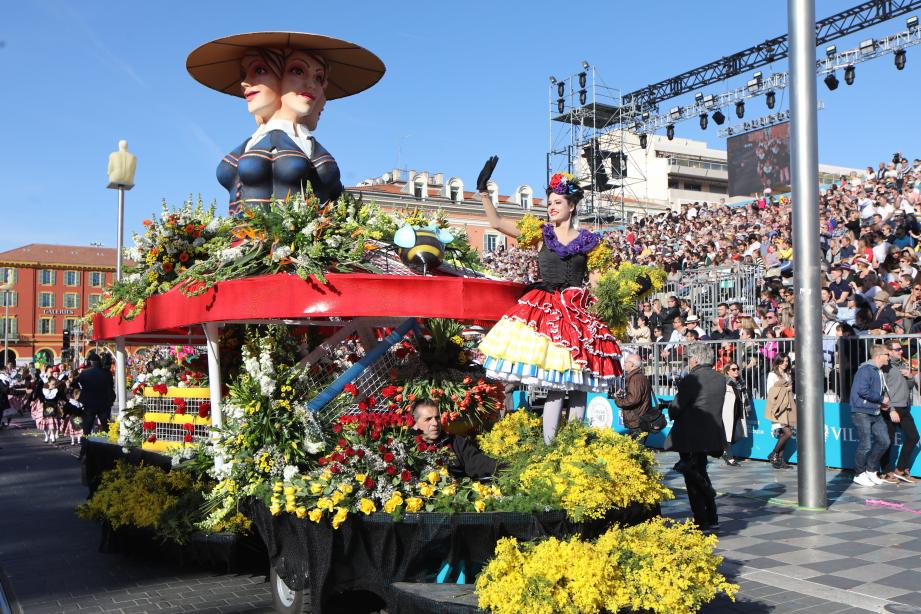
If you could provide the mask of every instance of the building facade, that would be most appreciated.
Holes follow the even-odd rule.
[[[365,200],[377,203],[385,211],[409,210],[416,208],[432,212],[440,210],[444,212],[451,226],[466,231],[470,244],[480,253],[492,251],[502,246],[511,247],[516,241],[491,228],[486,218],[479,195],[474,191],[467,191],[462,180],[456,176],[446,179],[443,173],[416,172],[395,169],[379,177],[368,179],[347,190],[361,194]],[[526,214],[544,215],[544,199],[535,197],[535,192],[530,185],[518,185],[511,195],[501,195],[497,183],[491,180],[488,185],[492,200],[500,215],[515,222]]]
[[[73,347],[89,336],[89,327],[82,323],[82,318],[101,300],[106,287],[113,282],[115,273],[116,250],[112,248],[33,244],[0,253],[0,278],[3,284],[10,282],[9,290],[0,292],[0,335],[6,333],[8,348],[7,360],[23,364],[37,358],[48,365],[61,360],[65,330],[70,332]]]

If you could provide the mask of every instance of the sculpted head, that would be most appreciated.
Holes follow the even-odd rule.
[[[293,49],[258,48],[247,52],[241,60],[241,85],[248,110],[255,117],[258,125],[273,119],[282,119],[315,127],[325,102],[325,89],[328,82],[328,66],[325,61],[304,51]]]

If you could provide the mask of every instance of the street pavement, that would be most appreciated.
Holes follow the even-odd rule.
[[[868,489],[851,484],[849,474],[828,471],[829,511],[810,512],[796,509],[796,469],[776,470],[761,461],[744,462],[736,469],[717,461],[711,464],[711,476],[717,491],[721,525],[719,551],[725,558],[723,572],[742,587],[735,604],[722,597],[702,609],[705,614],[739,613],[856,614],[866,612],[921,612],[921,485],[887,485]],[[0,432],[0,498],[3,521],[0,525],[0,582],[13,614],[191,612],[262,614],[272,611],[270,589],[259,571],[232,574],[181,567],[149,557],[99,553],[99,526],[76,518],[73,510],[88,494],[80,482],[78,450],[67,442],[49,446],[25,419]],[[660,453],[658,457],[677,498],[663,505],[663,514],[680,519],[690,515],[681,477],[669,469],[678,460],[674,454]]]

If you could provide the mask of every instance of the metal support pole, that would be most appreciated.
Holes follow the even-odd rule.
[[[214,429],[223,426],[223,420],[221,403],[222,385],[220,362],[219,329],[217,323],[205,323],[203,327],[206,338],[209,390],[211,410],[212,440],[216,439],[217,435]],[[224,462],[222,457],[215,456],[215,468],[220,469]]]
[[[120,281],[122,277],[122,261],[123,245],[124,223],[124,193],[125,191],[123,187],[118,187],[118,202],[117,223],[118,227],[117,240],[116,281]]]
[[[788,0],[788,22],[790,46],[791,104],[791,161],[793,206],[792,219],[794,254],[794,278],[796,294],[795,325],[795,375],[797,384],[798,430],[797,441],[798,503],[803,508],[827,508],[825,472],[824,409],[823,395],[824,391],[820,292],[820,249],[818,199],[818,173],[815,53],[816,40],[814,0]]]
[[[2,365],[3,371],[7,368],[9,345],[9,316],[10,290],[6,289],[4,292],[5,314],[4,325],[4,348]],[[10,283],[8,279],[6,283]]]
[[[120,420],[122,419],[126,408],[127,399],[126,388],[126,356],[125,341],[124,337],[116,337],[116,350],[115,354],[116,360],[116,374],[115,378],[117,405],[118,405],[118,415]]]

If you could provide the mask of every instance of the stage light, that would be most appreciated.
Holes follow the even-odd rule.
[[[876,44],[874,39],[868,39],[863,41],[859,44],[859,48],[862,53],[867,54],[872,52],[875,48]]]
[[[673,124],[669,124],[666,128],[666,135],[668,139],[669,140],[673,140],[674,136],[674,126]]]
[[[756,79],[752,79],[747,82],[747,88],[750,92],[754,92],[760,87],[760,83]]]
[[[847,85],[852,85],[854,81],[855,77],[855,66],[847,66],[844,72],[844,78]]]
[[[738,101],[735,106],[735,112],[738,118],[740,119],[744,117],[745,109],[745,105],[744,101]]]
[[[585,89],[581,89],[580,91],[579,89],[579,102],[581,106],[585,105],[587,101],[587,92]]]
[[[705,106],[710,107],[714,104],[716,98],[712,95],[708,95],[703,98],[703,102]]]
[[[772,109],[775,107],[776,99],[776,95],[774,91],[769,91],[766,95],[766,105],[768,109]]]
[[[734,130],[732,127],[728,127],[727,130],[727,132],[728,136],[732,136],[734,134]]]
[[[708,115],[705,113],[703,113],[699,115],[699,123],[701,130],[706,130],[708,125]]]
[[[590,68],[590,64],[586,61],[584,59],[581,63],[582,66],[584,70],[588,70]]]
[[[828,90],[832,91],[838,88],[839,82],[837,78],[833,72],[827,75],[824,79],[824,82]]]
[[[565,99],[560,97],[557,101],[557,105],[558,111],[559,113],[563,113],[565,108]]]
[[[832,58],[836,56],[837,54],[837,49],[836,45],[830,45],[826,47],[826,55],[828,58]]]
[[[639,137],[639,142],[640,146],[642,149],[646,149],[648,142],[648,138],[646,134],[641,134]]]
[[[695,103],[700,104],[702,103],[703,99],[703,94],[699,92],[695,94],[694,99],[695,99]]]
[[[670,109],[669,113],[669,117],[674,120],[675,120],[679,119],[681,115],[681,111],[680,107],[674,107]]]
[[[917,16],[912,16],[906,20],[906,25],[907,29],[911,31],[917,28],[919,24],[919,20]]]
[[[555,85],[557,82],[557,81],[556,77],[551,75],[549,78],[551,85]]]
[[[587,80],[587,76],[585,72],[580,72],[578,75],[579,84],[580,88],[585,88],[586,86]]]
[[[565,83],[563,82],[558,82],[557,85],[558,98],[563,98],[565,95]]]
[[[900,71],[904,69],[906,61],[906,52],[904,49],[900,49],[895,52],[894,59],[895,67]]]
[[[649,120],[650,116],[650,113],[647,111],[642,113],[642,118],[644,122]]]
[[[719,110],[713,113],[712,118],[717,125],[722,125],[725,121],[725,115]]]

